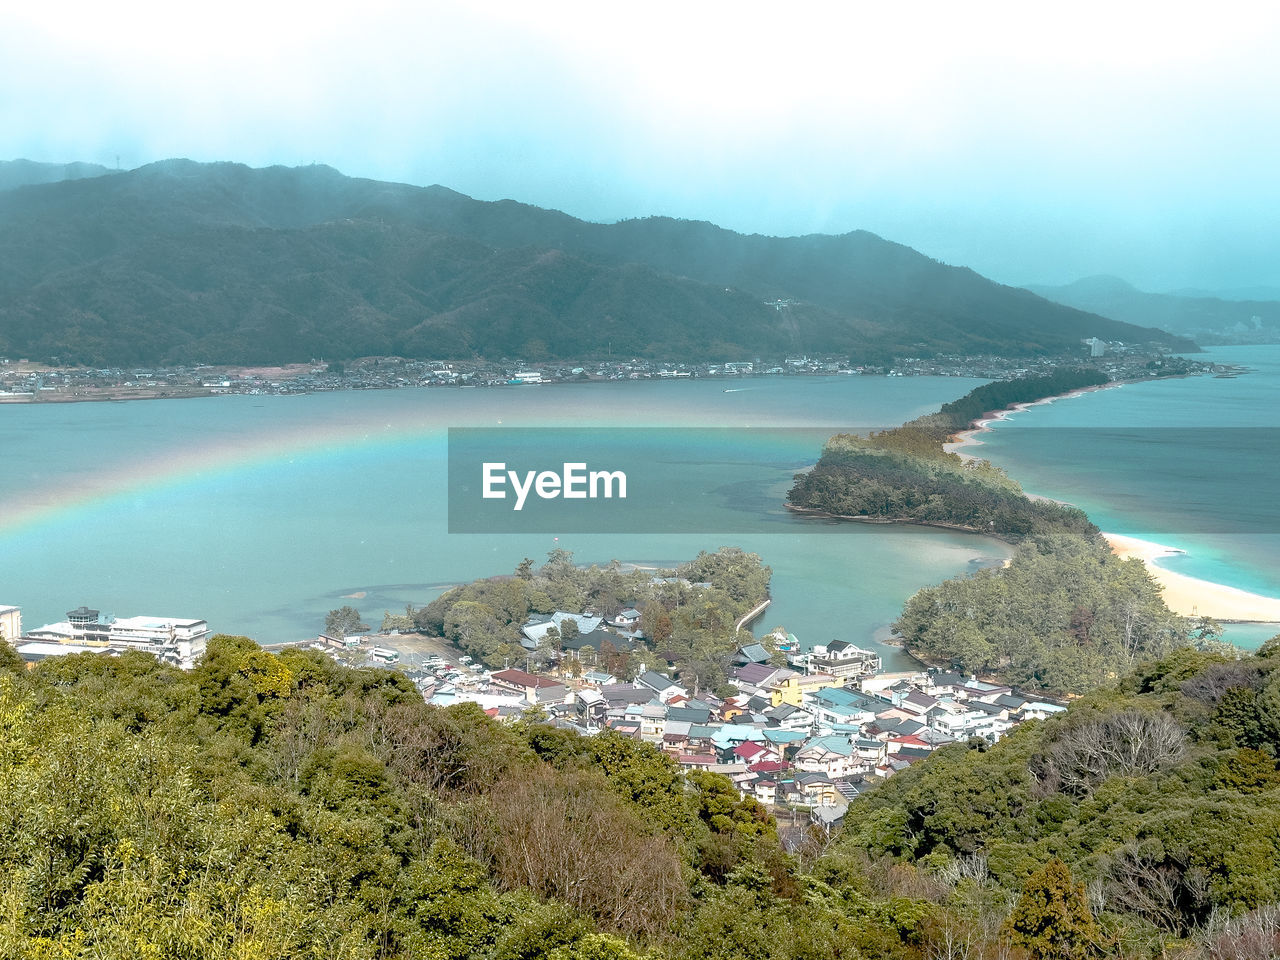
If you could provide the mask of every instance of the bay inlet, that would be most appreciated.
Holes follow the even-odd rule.
[[[299,639],[318,633],[327,611],[362,593],[357,605],[367,621],[430,601],[450,584],[511,572],[525,555],[539,561],[554,547],[569,549],[581,563],[633,562],[668,566],[729,544],[759,553],[773,571],[773,604],[756,627],[784,626],[810,644],[838,638],[883,649],[887,669],[906,662],[901,650],[879,644],[907,597],[920,587],[1005,558],[1008,545],[966,534],[912,527],[870,528],[792,516],[782,505],[793,474],[816,460],[824,437],[841,429],[891,426],[936,408],[983,381],[954,377],[845,377],[754,378],[732,393],[717,381],[573,384],[472,390],[422,389],[105,404],[22,405],[4,408],[0,428],[12,466],[0,478],[0,602],[20,605],[28,628],[56,620],[82,602],[115,615],[202,616],[217,631],[248,634],[264,644]],[[680,448],[663,467],[675,476],[694,471],[709,481],[699,501],[666,506],[699,521],[680,534],[679,515],[637,519],[624,533],[449,534],[447,519],[447,430],[455,426],[591,427],[626,444],[627,427],[679,428]],[[748,453],[723,447],[724,428],[760,431]]]

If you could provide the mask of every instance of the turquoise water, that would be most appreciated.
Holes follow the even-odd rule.
[[[1233,379],[1201,377],[1132,384],[1064,399],[1018,412],[982,436],[983,446],[969,450],[1002,465],[1030,492],[1079,504],[1103,530],[1144,538],[1186,551],[1159,562],[1169,570],[1271,596],[1280,596],[1280,429],[1280,346],[1213,348],[1203,356],[1248,367],[1251,372]],[[1280,630],[1276,625],[1229,626],[1226,638],[1252,648]]]
[[[758,552],[773,569],[774,604],[758,625],[783,625],[809,643],[839,638],[874,643],[914,590],[1008,553],[1000,543],[939,530],[833,524],[791,516],[780,507],[792,472],[816,459],[821,435],[841,428],[895,425],[963,394],[981,381],[958,378],[758,378],[727,385],[713,381],[612,383],[509,388],[376,391],[296,396],[0,407],[0,447],[8,455],[0,479],[0,603],[20,605],[27,628],[56,620],[81,603],[115,614],[206,617],[213,628],[275,643],[315,635],[329,609],[350,601],[376,626],[384,611],[427,602],[449,584],[511,571],[525,555],[539,560],[553,547],[571,549],[579,561],[672,564],[726,544]],[[446,507],[446,429],[459,426],[581,426],[707,427],[679,432],[683,451],[669,467],[715,478],[703,500],[671,504],[672,515],[618,534],[449,534]],[[752,457],[724,456],[715,431],[727,427],[760,429],[762,438]],[[724,533],[676,533],[683,518],[724,517]],[[887,666],[902,662],[889,650]]]
[[[123,403],[0,406],[0,447],[8,454],[0,479],[0,602],[21,605],[28,628],[57,619],[81,602],[118,614],[205,616],[215,628],[275,642],[311,635],[348,593],[368,620],[429,600],[448,584],[512,570],[521,559],[565,546],[581,561],[671,564],[729,543],[760,553],[773,570],[774,605],[758,626],[784,625],[807,641],[875,641],[914,590],[1008,553],[1000,543],[937,530],[832,524],[795,517],[780,508],[792,471],[814,459],[823,433],[842,428],[895,425],[962,394],[980,382],[961,378],[842,378],[749,379],[726,386],[713,381],[608,383],[483,390],[413,390]],[[1188,552],[1161,562],[1186,574],[1280,596],[1280,504],[1271,475],[1278,460],[1271,432],[1280,386],[1280,347],[1216,348],[1208,356],[1253,368],[1237,379],[1194,378],[1129,385],[1033,408],[994,428],[977,451],[1007,467],[1031,492],[1079,503],[1104,529],[1165,543]],[[705,426],[682,434],[687,455],[674,458],[670,469],[723,478],[700,502],[672,504],[674,515],[611,534],[449,534],[446,511],[446,434],[450,426],[579,426]],[[716,429],[760,428],[761,439],[751,458],[723,454]],[[1254,647],[1280,627],[1230,626],[1227,638]],[[725,533],[673,533],[682,518],[723,521]]]

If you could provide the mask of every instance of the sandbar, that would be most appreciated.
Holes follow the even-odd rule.
[[[1164,602],[1176,613],[1189,617],[1208,616],[1220,621],[1241,622],[1280,623],[1280,599],[1253,593],[1226,585],[1195,578],[1160,567],[1156,561],[1160,558],[1180,554],[1184,551],[1126,535],[1103,533],[1117,557],[1142,559],[1153,579],[1161,586]]]

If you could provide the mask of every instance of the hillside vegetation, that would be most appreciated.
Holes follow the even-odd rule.
[[[1265,958],[1280,945],[1280,724],[1280,640],[1241,660],[1183,650],[1088,696],[1051,722],[1028,722],[1000,742],[949,745],[854,803],[834,841],[816,832],[793,853],[783,852],[773,818],[719,775],[684,773],[654,748],[608,731],[588,739],[529,719],[503,727],[471,704],[443,709],[426,705],[407,679],[390,671],[342,668],[315,652],[267,653],[245,638],[218,636],[197,670],[185,674],[138,653],[112,658],[83,654],[51,659],[29,672],[6,643],[0,651],[0,956],[24,958],[411,958],[781,960],[859,958],[1168,956]]]
[[[1033,957],[1158,956],[1268,959],[1280,948],[1280,638],[1242,659],[1184,650],[1140,667],[1117,684],[1093,692],[1052,721],[1024,723],[994,746],[955,744],[896,776],[852,807],[834,856],[888,857],[932,875],[943,910],[934,916],[939,929],[948,929],[955,956],[1005,956],[1002,938],[1027,948]]]
[[[682,772],[650,745],[608,732],[587,739],[531,720],[503,727],[472,705],[429,707],[405,677],[389,671],[341,668],[316,652],[268,653],[246,638],[218,636],[195,672],[185,674],[138,653],[111,658],[88,654],[52,658],[29,673],[7,643],[0,648],[0,956],[22,958],[432,958],[526,960],[631,960],[643,956],[713,960],[920,956],[921,923],[930,904],[876,885],[867,873],[816,871],[817,847],[799,856],[783,853],[771,816],[721,776]]]
[[[708,224],[658,218],[603,225],[508,201],[487,203],[446,190],[347,178],[327,167],[251,169],[240,165],[166,161],[127,172],[0,191],[0,354],[96,365],[305,361],[391,354],[431,358],[516,357],[532,360],[588,356],[747,359],[791,353],[836,353],[869,362],[936,353],[1078,354],[1083,336],[1193,347],[1192,343],[1051,303],[1023,290],[1005,287],[867,233],[789,238],[743,236]]]

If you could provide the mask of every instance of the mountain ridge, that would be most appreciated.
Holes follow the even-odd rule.
[[[116,172],[104,166],[85,162],[53,163],[34,161],[20,158],[6,161],[0,159],[0,191],[35,185],[104,176]]]
[[[1153,293],[1141,290],[1121,278],[1108,275],[1093,275],[1062,286],[1027,285],[1027,289],[1047,299],[1083,310],[1103,312],[1119,320],[1140,325],[1154,325],[1208,344],[1280,343],[1280,300],[1230,299],[1217,296],[1175,293]]]
[[[647,218],[600,225],[514,201],[479,201],[452,190],[350,178],[327,166],[251,168],[241,164],[167,160],[124,173],[0,191],[0,351],[82,363],[268,362],[392,353],[428,357],[519,356],[534,360],[616,354],[665,359],[743,358],[797,352],[847,354],[861,363],[941,353],[1068,354],[1087,336],[1194,349],[1188,341],[1054,304],[865,232],[785,238],[744,235],[701,221]]]

